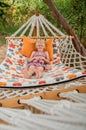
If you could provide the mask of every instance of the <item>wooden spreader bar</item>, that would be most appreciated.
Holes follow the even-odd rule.
[[[55,38],[60,39],[68,37],[69,38],[75,38],[72,36],[68,36],[64,35],[66,36],[33,36],[29,38],[36,39],[54,39]],[[12,37],[6,37],[6,39],[22,39],[22,36],[18,37],[14,37],[10,36]],[[28,35],[27,37],[29,37]]]

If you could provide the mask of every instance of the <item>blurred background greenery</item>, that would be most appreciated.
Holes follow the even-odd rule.
[[[63,25],[60,25],[58,21],[52,16],[54,15],[53,13],[47,5],[47,4],[42,1],[44,0],[0,0],[0,45],[4,44],[5,42],[5,37],[8,36],[9,36],[17,30],[23,23],[27,21],[27,19],[33,15],[38,9],[42,15],[43,14],[51,23],[52,23],[63,32],[65,32],[66,33],[62,26]],[[52,0],[58,9],[65,18],[69,24],[71,26],[73,30],[78,36],[83,45],[86,47],[86,0]]]

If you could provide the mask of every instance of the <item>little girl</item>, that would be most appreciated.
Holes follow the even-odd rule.
[[[22,75],[23,73],[24,78],[32,78],[30,77],[34,74],[36,75],[36,79],[37,77],[38,79],[42,77],[42,74],[45,68],[47,63],[49,63],[49,55],[47,51],[44,51],[45,47],[45,44],[43,40],[37,40],[36,45],[36,51],[33,51],[29,59],[27,68],[24,68],[22,71]]]

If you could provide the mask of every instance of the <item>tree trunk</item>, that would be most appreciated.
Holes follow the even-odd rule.
[[[43,0],[50,8],[53,12],[55,17],[56,18],[57,18],[61,25],[63,25],[64,28],[68,34],[69,35],[74,36],[73,41],[73,43],[77,51],[84,56],[86,56],[86,50],[82,44],[81,43],[77,36],[73,31],[69,24],[67,23],[64,17],[63,17],[55,6],[53,2],[51,1],[53,0]]]

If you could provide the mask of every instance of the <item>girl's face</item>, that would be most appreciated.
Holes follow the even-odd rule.
[[[36,47],[37,50],[40,51],[44,51],[45,45],[44,41],[42,40],[37,40]]]
[[[38,44],[36,47],[38,51],[43,51],[45,47],[44,48],[44,44]]]

